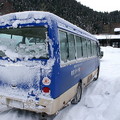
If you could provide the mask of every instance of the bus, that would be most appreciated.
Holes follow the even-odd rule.
[[[39,113],[44,113],[48,115],[52,115],[61,109],[69,102],[76,104],[80,101],[82,93],[83,88],[87,85],[93,80],[97,80],[99,73],[100,64],[99,51],[99,43],[95,37],[89,33],[67,21],[51,13],[42,11],[27,11],[21,12],[12,13],[0,16],[0,104],[9,107],[25,110],[33,111]]]

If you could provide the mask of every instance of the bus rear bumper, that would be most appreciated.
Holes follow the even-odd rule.
[[[40,101],[37,102],[31,99],[24,100],[20,99],[12,98],[4,96],[0,96],[0,104],[5,105],[8,107],[21,109],[26,110],[27,110],[39,113],[46,113],[52,115],[50,114],[54,114],[53,110],[52,112],[52,108],[54,105],[54,99],[50,98],[52,99],[47,99],[41,98]]]
[[[2,95],[0,95],[0,104],[6,105],[8,107],[21,109],[26,110],[33,111],[39,113],[45,113],[49,115],[55,114],[58,111],[62,108],[67,104],[69,100],[73,98],[76,92],[77,84],[71,88],[67,91],[57,98],[56,99],[50,98],[39,98],[41,99],[37,102],[31,99],[25,99],[27,100],[15,98],[11,97],[12,98]]]

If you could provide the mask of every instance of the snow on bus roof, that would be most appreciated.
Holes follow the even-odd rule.
[[[116,28],[115,27],[114,32],[120,32],[120,28]]]
[[[73,29],[76,34],[81,34],[83,36],[91,38],[95,40],[97,39],[93,36],[93,35],[71,23],[56,15],[49,12],[39,11],[23,11],[25,12],[20,12],[12,13],[1,16],[0,17],[0,26],[3,27],[1,26],[6,26],[6,25],[10,26],[14,28],[17,28],[19,24],[24,24],[35,23],[46,22],[46,21],[42,19],[46,19],[49,25],[50,27],[51,25],[51,20],[53,20],[57,22],[58,23],[58,27],[69,30],[70,31],[72,30],[73,32]]]
[[[99,35],[94,35],[98,40],[102,40],[105,39],[103,40],[107,39],[105,40],[110,39],[120,39],[120,35],[119,34],[117,35],[106,34],[103,34]]]

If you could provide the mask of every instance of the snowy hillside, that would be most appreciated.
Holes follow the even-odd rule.
[[[106,47],[102,47],[102,49],[104,52],[104,56],[101,60],[101,66],[99,79],[97,81],[93,82],[84,90],[81,102],[76,105],[71,105],[60,111],[60,113],[53,119],[56,120],[120,120],[120,101],[119,103],[120,97],[120,49],[118,48]],[[10,120],[8,119],[15,120],[38,120],[38,114],[32,114],[28,112],[25,111],[23,112],[16,110],[12,109],[5,112],[1,112],[0,115],[0,120]]]

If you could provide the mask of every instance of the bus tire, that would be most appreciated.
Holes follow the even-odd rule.
[[[76,94],[72,101],[71,100],[71,104],[76,104],[81,100],[82,92],[82,83],[79,83],[77,89]]]
[[[94,81],[96,81],[98,79],[99,75],[99,67],[98,67],[96,76],[94,77]]]

